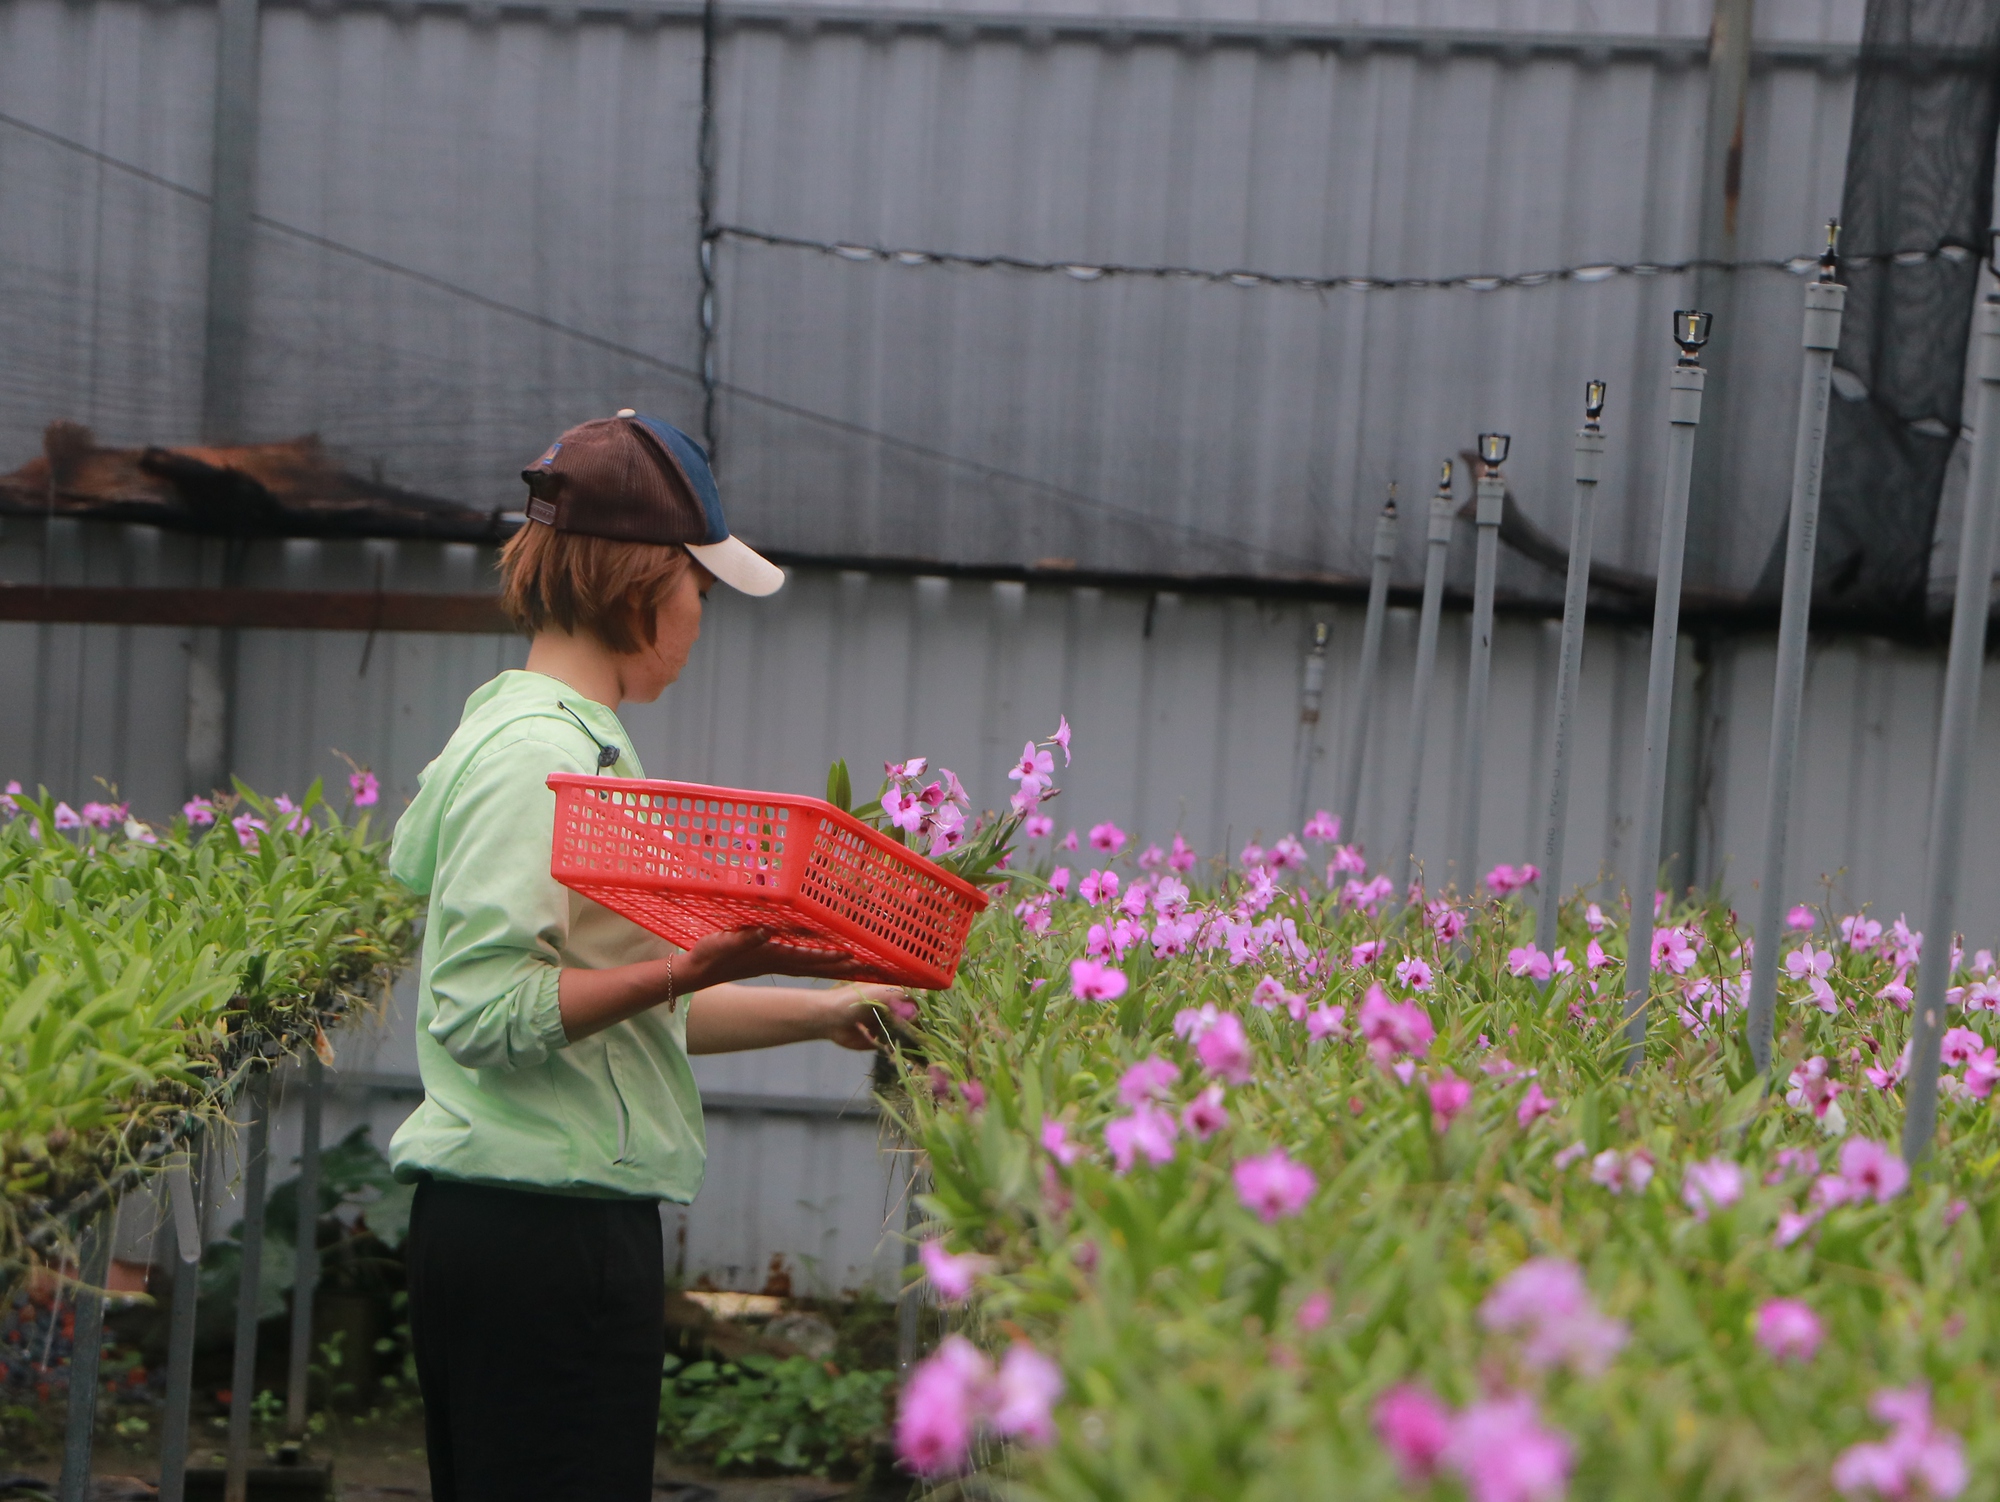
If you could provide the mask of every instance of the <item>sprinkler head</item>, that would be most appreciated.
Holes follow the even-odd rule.
[[[1496,470],[1507,458],[1511,443],[1510,435],[1499,433],[1481,433],[1478,437],[1478,452],[1482,463],[1489,471]]]
[[[1603,411],[1607,390],[1607,383],[1600,379],[1594,379],[1587,382],[1585,395],[1586,423],[1595,428]]]
[[[1398,492],[1398,483],[1392,480],[1388,486],[1388,495],[1382,511],[1383,518],[1394,519],[1398,513],[1396,505]]]
[[[1441,496],[1449,496],[1452,488],[1452,474],[1453,462],[1450,458],[1446,458],[1441,461],[1441,470],[1437,493]]]
[[[1675,311],[1673,315],[1674,338],[1681,351],[1680,364],[1692,366],[1698,364],[1700,351],[1709,342],[1712,320],[1712,314],[1689,309]]]
[[[1837,282],[1839,272],[1837,249],[1841,226],[1837,219],[1829,219],[1826,224],[1826,245],[1818,264],[1817,280],[1823,283]]]

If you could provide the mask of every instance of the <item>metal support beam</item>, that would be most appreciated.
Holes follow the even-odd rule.
[[[1744,138],[1755,0],[1713,0],[1708,56],[1707,93],[1700,180],[1697,188],[1699,257],[1727,261],[1736,260],[1745,144]],[[1697,863],[1700,784],[1709,716],[1710,676],[1699,668],[1681,675],[1672,710],[1669,782],[1665,797],[1662,852],[1666,866],[1665,889],[1677,893],[1705,878]],[[1730,504],[1723,446],[1729,437],[1727,421],[1711,422],[1697,437],[1690,491],[1686,570],[1697,589],[1716,588],[1724,519]],[[1733,272],[1707,269],[1696,272],[1692,305],[1714,315],[1716,336],[1703,356],[1709,379],[1705,399],[1710,409],[1727,417],[1736,276]]]
[[[1362,642],[1353,698],[1349,710],[1339,807],[1342,838],[1351,841],[1358,839],[1358,807],[1383,636],[1391,572],[1396,549],[1397,522],[1394,484],[1377,522],[1374,537],[1371,574]]]
[[[201,426],[201,438],[208,443],[236,443],[245,437],[245,400],[249,338],[251,246],[256,151],[260,0],[217,0],[217,53],[213,91],[211,197],[207,267]]]
[[[324,1090],[324,1067],[317,1053],[309,1049],[303,1055],[302,1139],[298,1188],[297,1233],[289,1353],[287,1425],[288,1439],[302,1442],[306,1437],[309,1414],[309,1388],[315,1294],[320,1274],[320,1259],[317,1241],[319,1217],[322,1117]]]
[[[90,1479],[103,1333],[105,1296],[118,1211],[115,1203],[98,1213],[85,1231],[79,1249],[79,1269],[69,1368],[65,1440],[58,1494],[59,1502],[84,1502],[90,1494]]]
[[[188,1454],[188,1429],[192,1390],[192,1372],[203,1238],[200,1224],[202,1140],[197,1137],[188,1154],[168,1168],[166,1178],[174,1241],[174,1279],[171,1295],[166,1392],[161,1420],[159,1502],[183,1502]]]
[[[1912,1165],[1928,1154],[1934,1134],[1941,1041],[1956,926],[1965,837],[1971,811],[1968,796],[1977,725],[1996,531],[2000,531],[2000,289],[1990,290],[1979,311],[1977,427],[1961,539],[1929,829],[1923,952],[1915,994],[1902,1152]]]
[[[1571,731],[1587,611],[1590,564],[1593,546],[1594,514],[1604,441],[1598,418],[1604,400],[1605,384],[1594,380],[1586,388],[1586,422],[1577,434],[1574,451],[1574,500],[1563,618],[1560,642],[1552,740],[1552,765],[1534,942],[1553,953],[1557,946],[1572,744]]]
[[[1780,621],[1774,677],[1763,862],[1754,929],[1753,977],[1748,1013],[1749,1043],[1759,1073],[1770,1069],[1792,795],[1805,674],[1822,467],[1834,353],[1838,346],[1846,288],[1829,279],[1814,282],[1805,289],[1802,371]]]
[[[1444,460],[1437,493],[1430,500],[1425,574],[1409,721],[1409,739],[1405,762],[1410,779],[1399,846],[1393,855],[1404,860],[1403,888],[1407,892],[1417,881],[1418,863],[1415,848],[1416,827],[1423,788],[1423,762],[1447,558],[1454,521],[1451,487],[1452,461]]]
[[[261,1069],[252,1076],[246,1095],[248,1119],[245,1124],[243,1220],[225,1478],[224,1502],[247,1502],[250,1433],[254,1398],[255,1368],[268,1167],[269,1073]]]
[[[1705,119],[1697,197],[1697,255],[1705,260],[1734,261],[1737,255],[1747,97],[1755,0],[1713,0],[1709,41]],[[1698,587],[1711,587],[1718,558],[1718,521],[1724,512],[1722,448],[1727,424],[1714,421],[1698,438],[1689,504],[1688,575]],[[1731,318],[1735,273],[1709,268],[1696,270],[1693,306],[1713,313],[1717,332],[1703,358],[1709,373],[1706,401],[1720,413],[1728,378],[1727,361],[1736,322]]]

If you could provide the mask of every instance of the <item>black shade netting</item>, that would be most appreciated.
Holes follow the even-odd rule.
[[[1856,265],[1843,275],[1850,288],[1836,361],[1815,567],[1815,603],[1823,612],[1908,627],[1924,613],[1931,552],[1945,475],[1962,423],[1965,360],[1979,267],[1974,255]],[[2000,119],[2000,4],[1993,0],[1868,0],[1843,201],[1843,248],[1876,253],[1949,244],[1983,247],[1992,212],[1996,121]],[[1775,593],[1782,562],[1775,553],[1767,585]]]

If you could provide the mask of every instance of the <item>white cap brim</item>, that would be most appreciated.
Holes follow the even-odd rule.
[[[785,582],[785,572],[732,535],[717,544],[687,544],[687,551],[719,580],[736,590],[750,596],[767,596],[777,591]]]

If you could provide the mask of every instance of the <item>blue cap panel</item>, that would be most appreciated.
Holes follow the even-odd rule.
[[[636,415],[632,420],[642,424],[663,443],[676,460],[702,506],[707,529],[706,534],[700,541],[703,545],[718,543],[727,539],[730,535],[722,510],[718,490],[705,450],[688,435],[672,425],[650,416]]]

